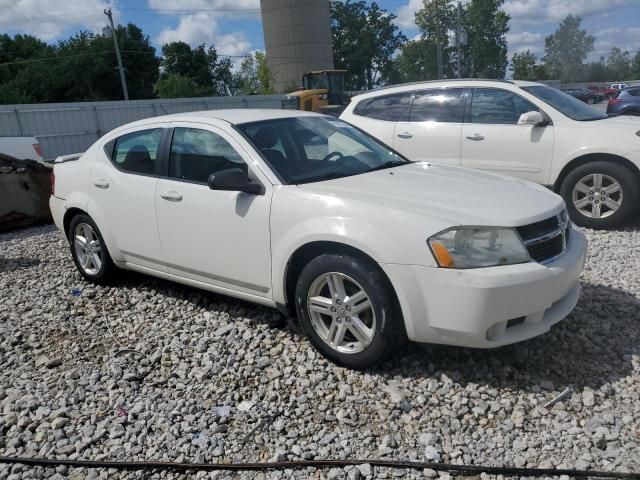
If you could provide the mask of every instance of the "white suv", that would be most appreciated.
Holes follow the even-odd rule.
[[[548,186],[564,197],[574,223],[593,228],[607,228],[625,224],[638,212],[640,193],[640,118],[628,116],[611,118],[555,88],[532,82],[477,80],[449,80],[401,85],[380,89],[354,97],[340,118],[368,132],[410,159],[496,172],[528,180]]]
[[[580,294],[579,278],[586,255],[586,237],[571,226],[561,198],[543,187],[480,172],[409,162],[361,131],[338,119],[311,113],[280,110],[231,110],[204,112],[145,119],[110,132],[76,160],[56,163],[54,193],[50,202],[54,220],[67,237],[76,266],[88,281],[108,282],[118,268],[134,270],[281,309],[296,315],[312,343],[327,357],[340,364],[358,368],[371,366],[398,348],[403,339],[486,348],[522,341],[545,332],[571,312]]]

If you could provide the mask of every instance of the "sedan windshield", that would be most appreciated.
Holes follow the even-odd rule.
[[[288,184],[299,184],[327,180],[360,174],[386,168],[390,168],[410,163],[390,149],[349,124],[331,117],[310,117],[300,116],[236,125],[249,139],[283,181]]]
[[[607,116],[597,111],[583,102],[557,89],[546,86],[529,86],[522,89],[530,93],[570,118],[579,121],[588,121],[605,119]]]

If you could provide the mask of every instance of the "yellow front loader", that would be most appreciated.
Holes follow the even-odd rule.
[[[344,89],[344,77],[347,70],[321,70],[307,72],[303,76],[301,89],[293,92],[288,95],[288,99],[296,99],[297,103],[297,108],[301,110],[331,114],[337,116],[348,102],[348,98]]]

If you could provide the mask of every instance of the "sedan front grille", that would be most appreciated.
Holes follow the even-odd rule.
[[[564,247],[563,246],[564,241],[561,233],[550,239],[527,246],[527,248],[532,259],[538,262],[543,262],[557,256],[562,253]]]
[[[571,226],[566,214],[551,217],[542,221],[519,227],[517,229],[531,258],[536,262],[543,263],[550,261],[560,255],[565,251],[569,236]]]

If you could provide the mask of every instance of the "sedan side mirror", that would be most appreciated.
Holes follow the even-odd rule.
[[[520,116],[518,121],[518,125],[544,126],[548,123],[542,114],[538,111],[530,111],[524,113]]]
[[[238,168],[233,168],[224,170],[211,174],[208,179],[208,185],[210,189],[214,190],[237,191],[255,195],[259,195],[263,194],[262,187],[260,184],[251,182],[246,172]]]

